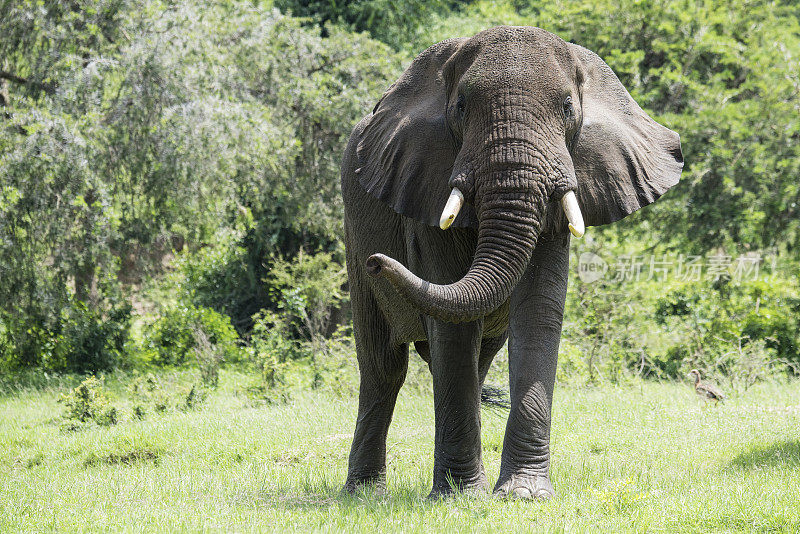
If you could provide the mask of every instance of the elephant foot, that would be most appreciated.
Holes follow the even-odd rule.
[[[353,495],[364,492],[377,496],[382,496],[386,494],[386,482],[385,475],[376,476],[361,478],[348,478],[341,492]]]
[[[512,475],[504,480],[499,480],[494,490],[494,494],[502,498],[517,498],[533,500],[548,500],[555,496],[555,492],[548,476],[542,475]]]
[[[431,500],[437,500],[454,496],[458,494],[473,496],[480,496],[487,495],[489,490],[489,484],[485,481],[482,483],[467,485],[460,485],[454,484],[453,486],[439,487],[434,486],[427,498]]]
[[[458,494],[475,495],[484,495],[489,492],[489,487],[488,479],[482,466],[481,467],[479,473],[474,476],[466,478],[465,477],[441,476],[435,476],[433,487],[428,497],[430,499],[438,499]]]

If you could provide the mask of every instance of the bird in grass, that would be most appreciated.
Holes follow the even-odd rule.
[[[720,401],[724,402],[725,396],[721,390],[716,386],[710,383],[701,380],[700,372],[696,369],[692,369],[687,376],[694,378],[694,384],[695,392],[706,400],[713,400],[716,406]]]

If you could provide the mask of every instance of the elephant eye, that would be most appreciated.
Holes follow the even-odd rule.
[[[463,95],[459,95],[457,101],[456,107],[457,107],[458,114],[460,119],[463,118],[465,111],[465,99]]]
[[[563,111],[565,119],[570,119],[574,114],[571,96],[567,96],[563,104]]]

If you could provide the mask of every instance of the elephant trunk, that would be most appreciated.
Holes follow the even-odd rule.
[[[543,187],[542,182],[515,173],[515,179],[505,182],[514,185],[483,194],[475,203],[479,208],[479,220],[478,239],[474,258],[471,267],[462,279],[447,285],[433,284],[419,278],[397,261],[382,254],[373,254],[367,261],[368,272],[374,276],[383,276],[391,282],[404,298],[421,311],[439,320],[458,323],[475,320],[493,311],[506,301],[528,265],[539,234],[546,196],[543,191],[529,191],[531,182]],[[526,184],[525,190],[520,192],[521,184]]]

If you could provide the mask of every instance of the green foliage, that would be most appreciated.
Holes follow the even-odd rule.
[[[241,332],[251,326],[251,317],[266,303],[270,302],[265,286],[254,278],[255,270],[246,249],[233,243],[222,241],[214,246],[204,247],[196,251],[187,251],[177,257],[176,264],[176,278],[175,285],[179,300],[190,302],[197,306],[211,308],[231,317],[231,321]]]
[[[286,325],[301,338],[304,351],[308,356],[313,373],[312,387],[317,388],[323,381],[322,369],[325,365],[324,360],[330,357],[326,336],[335,325],[332,320],[334,310],[340,309],[347,296],[343,289],[347,277],[345,267],[334,259],[332,254],[324,253],[309,255],[301,252],[292,263],[279,259],[275,261],[271,273],[270,284],[279,296],[279,307],[285,315]]]
[[[192,251],[217,244],[218,235],[230,236],[224,257],[204,257],[190,279],[196,306],[209,307],[231,316],[244,333],[254,312],[274,305],[262,281],[270,274],[267,258],[278,255],[291,259],[303,247],[313,250],[338,250],[341,228],[338,162],[351,127],[395,76],[400,63],[384,44],[333,27],[323,35],[276,11],[258,11],[248,2],[197,3],[149,1],[142,5],[119,1],[66,4],[49,1],[1,4],[0,31],[5,37],[0,45],[0,101],[3,133],[0,143],[0,300],[17,303],[16,308],[0,310],[0,336],[7,367],[50,365],[40,357],[48,351],[52,331],[58,335],[57,319],[73,300],[85,302],[89,309],[107,310],[120,287],[161,273],[171,254],[167,241],[188,242]]]
[[[117,408],[111,405],[106,391],[101,380],[99,380],[93,375],[84,380],[67,394],[61,394],[59,402],[65,405],[66,411],[63,415],[62,429],[69,431],[79,430],[92,423],[102,426],[108,426],[117,424],[118,420]]]
[[[800,244],[797,70],[800,45],[797,7],[784,1],[746,0],[715,4],[693,0],[535,3],[521,0],[481,0],[476,2],[363,0],[348,2],[278,0],[274,3],[110,0],[0,2],[0,301],[14,305],[0,307],[0,369],[93,372],[136,363],[197,364],[203,386],[214,388],[221,364],[242,358],[241,338],[249,343],[247,358],[260,372],[260,383],[280,400],[292,381],[336,388],[352,338],[335,330],[347,321],[343,263],[339,161],[349,132],[412,57],[434,42],[504,23],[537,25],[600,53],[647,112],[681,134],[686,163],[682,182],[655,205],[614,226],[591,229],[611,254],[645,249],[679,253],[776,253],[781,271],[766,281],[720,285],[644,281],[571,284],[559,378],[623,381],[634,375],[676,377],[694,364],[715,375],[764,376],[777,365],[798,366],[797,249]],[[155,409],[142,404],[142,416]]]
[[[407,0],[399,3],[389,0],[360,0],[340,2],[328,0],[275,0],[275,6],[296,16],[310,18],[311,22],[323,27],[332,22],[358,32],[368,31],[373,37],[397,48],[408,41],[409,37],[420,30],[421,22],[434,14],[446,12],[456,7],[461,3],[454,0]]]
[[[192,410],[201,406],[206,401],[206,392],[201,387],[196,384],[192,384],[191,388],[186,395],[183,403],[183,407],[188,410]]]
[[[294,340],[290,339],[285,321],[282,317],[272,312],[265,310],[254,317],[249,346],[247,350],[250,360],[258,370],[260,380],[250,388],[251,394],[271,402],[286,402],[289,398],[289,391],[287,374],[291,360],[296,360],[304,356],[299,344]]]
[[[162,415],[174,410],[191,410],[196,409],[203,405],[208,396],[208,391],[203,385],[193,382],[188,386],[174,383],[174,379],[165,384],[163,379],[151,372],[144,375],[138,375],[128,382],[126,389],[132,402],[131,411],[132,418],[139,420],[145,419],[150,411]]]
[[[212,341],[202,328],[194,330],[194,337],[196,345],[194,350],[200,372],[201,383],[207,387],[216,388],[219,382],[219,371],[221,363],[224,361],[224,344]],[[237,356],[239,351],[237,350]]]
[[[324,335],[330,326],[332,309],[341,305],[347,300],[347,295],[343,288],[347,278],[345,267],[329,253],[306,254],[301,251],[292,262],[281,259],[275,260],[270,275],[269,284],[273,289],[279,303],[278,307],[286,313],[297,329],[301,331],[308,340]]]
[[[314,388],[322,388],[340,397],[355,395],[357,386],[357,368],[353,365],[355,349],[351,326],[342,324],[329,337],[320,339],[317,343],[292,338],[285,316],[266,311],[254,318],[254,326],[247,349],[250,360],[259,372],[259,380],[247,388],[251,396],[272,403],[279,403],[288,401],[294,388],[306,389],[309,384]],[[309,378],[304,370],[311,374]]]
[[[736,380],[740,379],[746,387],[767,374],[778,364],[794,366],[795,371],[800,363],[800,326],[797,319],[800,308],[800,299],[796,280],[768,281],[757,280],[735,284],[726,279],[721,279],[712,286],[704,288],[695,284],[678,284],[656,301],[655,316],[657,322],[668,326],[678,340],[668,348],[664,357],[656,360],[656,366],[671,376],[695,367]]]
[[[68,308],[59,339],[64,345],[56,347],[56,352],[63,354],[64,364],[59,366],[52,362],[44,362],[46,366],[77,372],[108,370],[124,363],[123,357],[129,342],[129,331],[131,316],[131,306],[126,302],[121,303],[102,315],[95,309],[90,309],[81,301]]]
[[[721,272],[719,276],[701,276],[697,279],[678,276],[675,269],[650,278],[646,271],[631,277],[620,276],[618,265],[602,279],[585,281],[578,277],[570,285],[559,366],[559,378],[565,380],[578,377],[589,381],[610,380],[615,382],[633,375],[667,378],[682,378],[694,367],[715,378],[728,377],[731,387],[747,389],[755,382],[781,372],[796,374],[800,369],[800,324],[797,319],[800,308],[800,287],[795,276],[787,274],[778,266],[764,266],[758,276],[735,278]],[[586,252],[601,254],[609,261],[615,251],[623,258],[624,247],[609,240],[601,251],[592,240],[576,247],[577,257]],[[667,258],[658,253],[652,258]]]
[[[148,360],[160,365],[179,365],[188,361],[199,352],[208,351],[218,351],[217,362],[224,358],[233,361],[239,360],[240,352],[238,336],[228,317],[208,308],[197,307],[190,305],[179,305],[165,309],[157,319],[147,329],[144,351]]]
[[[91,308],[84,302],[70,301],[53,317],[43,317],[43,324],[29,324],[22,321],[25,317],[11,312],[4,317],[0,314],[0,333],[0,348],[5,359],[0,361],[0,366],[15,370],[28,366],[35,366],[51,370],[82,373],[104,371],[126,364],[125,357],[130,343],[129,334],[132,307],[126,302],[111,302],[110,308],[106,310]],[[50,313],[56,314],[56,310],[49,309]]]
[[[148,373],[147,375],[137,376],[128,384],[127,389],[134,401],[133,410],[134,417],[138,419],[144,419],[151,407],[155,413],[164,413],[169,408],[170,402],[170,398],[155,375]]]
[[[352,328],[350,323],[344,325],[340,325],[335,332],[325,340],[324,353],[324,358],[321,363],[321,382],[326,391],[340,398],[355,398],[358,393],[359,378],[357,366],[353,364],[356,351]]]

